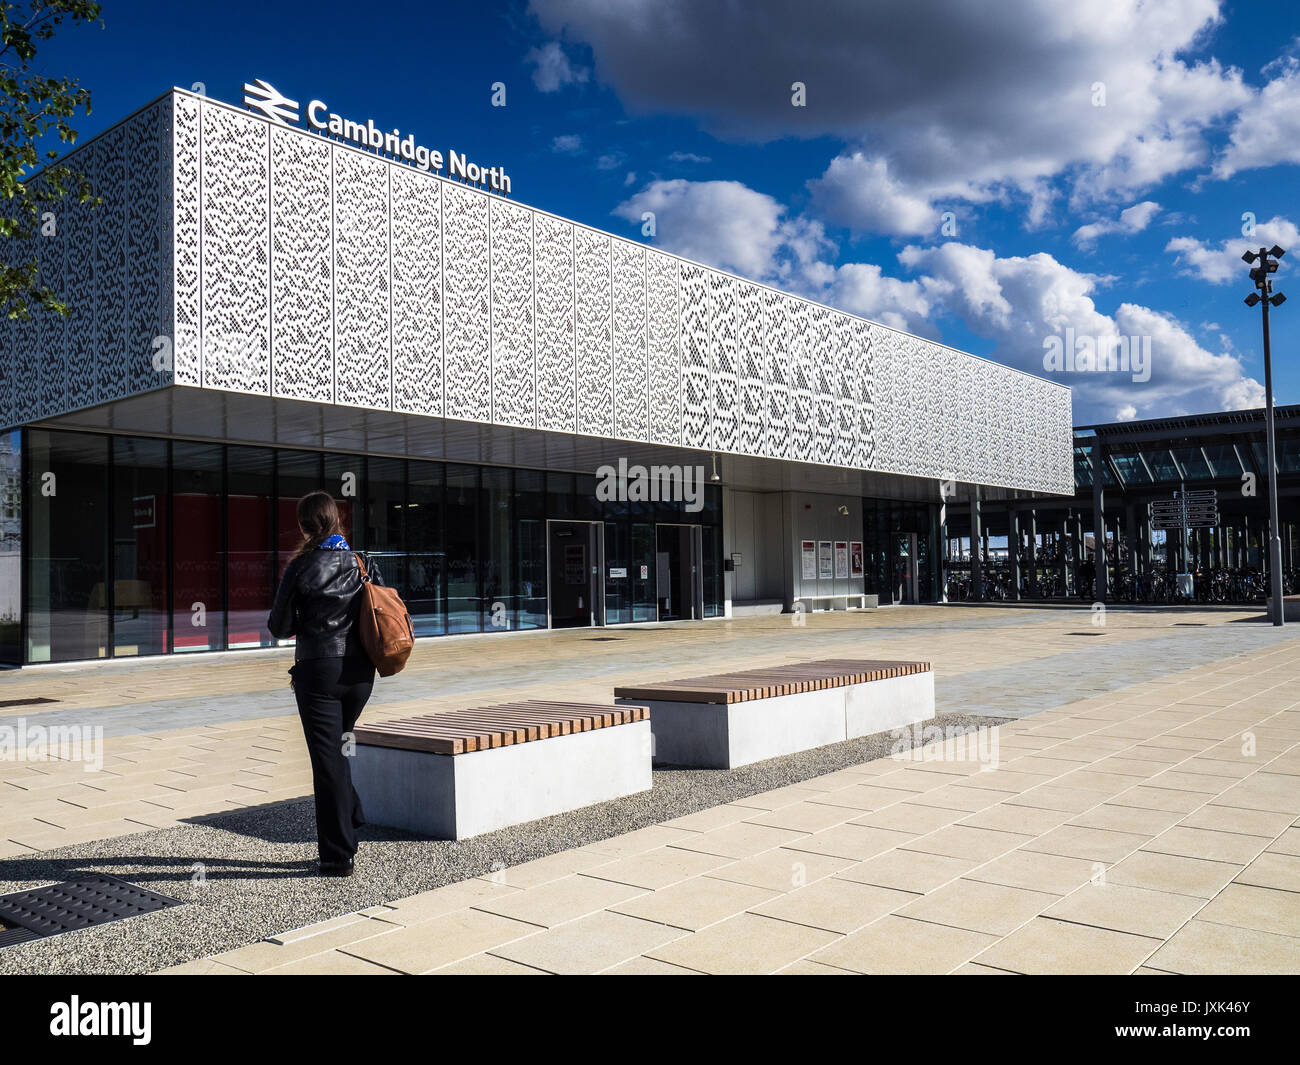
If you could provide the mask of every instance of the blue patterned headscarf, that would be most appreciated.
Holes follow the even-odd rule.
[[[319,544],[318,549],[325,550],[341,550],[346,551],[350,550],[350,546],[344,537],[339,534],[335,534],[328,537]]]

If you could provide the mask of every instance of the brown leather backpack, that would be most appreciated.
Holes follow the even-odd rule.
[[[356,555],[362,579],[360,594],[361,606],[358,623],[360,641],[381,678],[393,675],[403,670],[413,648],[413,628],[409,612],[395,588],[375,584],[371,581],[361,554]]]

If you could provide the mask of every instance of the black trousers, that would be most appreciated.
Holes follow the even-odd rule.
[[[352,656],[299,661],[290,671],[312,769],[319,853],[321,862],[336,863],[349,861],[357,853],[357,828],[365,823],[360,801],[352,782],[349,759],[343,751],[343,734],[351,732],[371,694],[375,676],[374,667],[366,657]]]

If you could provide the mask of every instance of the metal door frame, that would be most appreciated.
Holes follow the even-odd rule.
[[[584,525],[588,527],[588,547],[593,548],[588,587],[590,593],[593,587],[598,587],[600,593],[591,597],[593,604],[588,627],[605,627],[604,576],[605,547],[604,542],[604,522],[578,519],[546,519],[547,629],[552,630],[552,575],[551,528],[553,524]]]
[[[663,528],[686,528],[692,530],[690,538],[693,573],[692,590],[693,618],[678,618],[670,620],[704,620],[704,614],[702,530],[702,524],[697,524],[682,522],[655,522],[655,538],[656,594],[655,598],[656,614],[656,621],[662,620],[659,616],[659,599],[657,595],[658,541],[658,529]]]

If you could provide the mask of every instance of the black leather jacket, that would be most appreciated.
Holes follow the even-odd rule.
[[[351,551],[318,549],[292,559],[282,577],[266,624],[272,635],[279,639],[296,638],[295,662],[311,659],[365,655],[355,626],[360,610],[359,592],[362,582],[357,559]],[[367,558],[366,571],[375,584],[384,584],[378,568]]]

